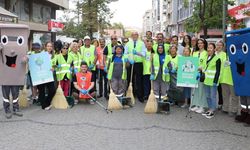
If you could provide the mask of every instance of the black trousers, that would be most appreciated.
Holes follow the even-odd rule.
[[[16,86],[2,85],[2,90],[3,100],[3,104],[5,112],[5,113],[9,113],[11,112],[10,109],[10,92],[12,95],[13,111],[15,111],[19,110],[19,108],[18,99],[20,86]]]
[[[144,101],[146,98],[147,100],[150,94],[151,86],[150,75],[145,75],[143,76],[144,90]]]
[[[104,70],[100,69],[97,71],[99,72],[98,76],[99,80],[99,95],[103,96],[102,95],[104,94],[104,97],[107,97],[108,93],[108,80],[106,76],[107,76],[107,74]],[[104,82],[104,86],[103,88],[103,84]],[[104,93],[103,92],[104,90]]]
[[[97,71],[95,71],[91,70],[92,76],[93,81],[94,79],[94,88],[93,88],[95,92],[96,90],[96,81]]]
[[[144,95],[143,80],[143,64],[141,63],[135,63],[133,69],[133,89],[135,89],[136,95],[139,101],[143,102],[144,101],[143,99]]]
[[[219,105],[223,105],[223,101],[222,90],[221,84],[219,84],[218,89],[217,87],[219,101],[218,102]]]
[[[42,108],[43,109],[44,109],[49,106],[50,106],[52,100],[56,92],[56,90],[55,86],[54,81],[52,82],[46,83],[39,85],[37,85],[37,87],[39,91],[38,100],[40,101]],[[48,95],[46,98],[45,94],[47,90]]]

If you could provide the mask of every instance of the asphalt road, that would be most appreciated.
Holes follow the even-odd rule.
[[[87,149],[96,150],[160,150],[164,149],[171,150],[246,150],[250,149],[250,127],[244,127],[243,124],[235,123],[233,118],[226,115],[221,112],[217,112],[215,117],[211,119],[207,119],[199,114],[192,113],[192,118],[185,118],[187,110],[175,106],[171,108],[171,112],[169,115],[161,114],[143,114],[145,104],[137,103],[134,108],[116,111],[109,115],[97,105],[90,105],[81,103],[71,109],[63,110],[59,110],[53,109],[49,111],[42,110],[39,106],[32,105],[28,108],[23,109],[24,116],[20,118],[14,116],[9,121],[5,118],[3,110],[0,113],[0,149],[3,150],[41,150],[39,149],[58,150],[79,149],[83,150]],[[99,101],[106,104],[104,99]]]

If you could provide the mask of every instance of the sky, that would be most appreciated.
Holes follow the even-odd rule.
[[[116,2],[112,2],[109,6],[112,12],[114,12],[114,15],[112,19],[111,17],[111,23],[117,22],[117,23],[121,22],[125,27],[131,27],[142,28],[143,18],[143,16],[146,10],[151,9],[152,5],[152,0],[119,0]],[[70,0],[69,3],[69,8],[71,9],[75,9],[75,2],[78,0]],[[63,12],[61,11],[57,11],[57,18],[61,18],[63,16]],[[74,16],[72,13],[70,16]]]
[[[152,0],[118,0],[117,2],[113,2],[110,4],[110,8],[113,13],[114,11],[114,16],[111,20],[111,22],[120,22],[126,27],[135,27],[142,28],[143,16],[146,10],[150,9],[152,6]]]

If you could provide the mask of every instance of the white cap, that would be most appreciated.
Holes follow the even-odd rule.
[[[85,36],[84,39],[85,40],[91,40],[89,36]]]

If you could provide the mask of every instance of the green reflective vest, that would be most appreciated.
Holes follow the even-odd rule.
[[[199,67],[201,67],[203,71],[204,71],[206,67],[207,55],[208,57],[207,52],[208,51],[204,50],[200,53],[201,52],[197,51],[193,53],[193,57],[198,57],[199,59]]]
[[[94,45],[90,45],[90,46],[89,48],[83,47],[85,46],[81,47],[81,53],[83,61],[87,62],[88,66],[91,64],[94,64],[95,56],[95,47]],[[92,70],[94,71],[96,68],[95,66]]]
[[[58,65],[61,65],[61,68],[58,68],[56,72],[57,78],[58,82],[59,81],[63,80],[65,75],[66,75],[68,79],[71,79],[71,75],[70,66],[73,61],[72,55],[68,55],[67,61],[66,62],[62,54],[59,54],[57,57],[57,61]]]
[[[166,69],[164,68],[170,69],[168,68],[168,64],[171,60],[171,56],[170,55],[166,55],[165,58],[164,63],[162,67],[162,80],[166,82],[169,82],[170,81],[170,77],[169,73],[165,74],[164,70]],[[153,57],[153,61],[154,73],[155,77],[154,80],[156,80],[156,78],[157,78],[160,67],[160,63],[159,56],[156,52]]]
[[[108,70],[108,78],[107,76],[108,80],[109,80],[113,79],[112,78],[114,66],[114,62],[110,62]],[[127,78],[126,63],[124,59],[125,58],[122,58],[123,64],[123,65],[122,80],[126,80]]]
[[[230,65],[226,65],[226,61],[228,61],[228,59],[227,54],[223,51],[219,53],[218,52],[217,57],[219,57],[221,61],[221,71],[219,83],[223,83],[231,85],[233,85],[233,81],[232,76]]]
[[[134,55],[133,56],[133,51],[135,48],[136,52],[142,53],[140,52],[142,52],[143,44],[144,44],[143,41],[139,40],[136,41],[136,46],[134,49],[134,41],[132,41],[128,42],[126,46],[127,46],[129,55],[131,55],[131,58],[132,56],[136,64],[137,63],[141,63],[143,62],[143,58],[142,56]]]
[[[80,66],[82,59],[81,54],[79,52],[75,53],[72,51],[69,53],[69,56],[70,54],[73,60],[74,68],[77,68],[79,72],[80,70]]]
[[[212,60],[209,61],[206,68],[205,73],[205,77],[204,84],[209,86],[213,86],[214,82],[214,80],[216,72],[216,62],[219,58],[215,55],[212,59]]]
[[[149,51],[146,52],[146,57],[143,58],[143,75],[150,75],[151,73],[151,52]]]
[[[165,43],[164,46],[165,54],[169,54],[170,44]],[[158,44],[159,43],[155,43],[153,46],[153,49],[155,53],[157,52]]]

